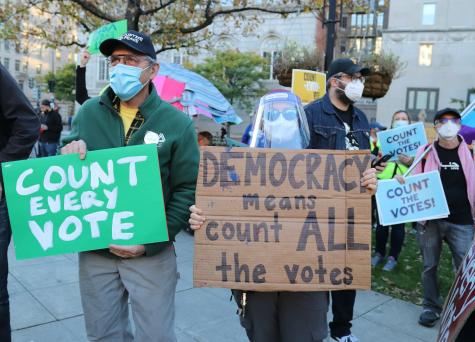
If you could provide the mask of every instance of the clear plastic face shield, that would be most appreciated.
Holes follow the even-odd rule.
[[[250,147],[272,148],[301,149],[307,148],[309,143],[309,130],[305,113],[299,98],[289,91],[278,91],[267,94],[261,98],[256,115],[255,115],[251,140]]]

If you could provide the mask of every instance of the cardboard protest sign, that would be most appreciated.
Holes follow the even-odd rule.
[[[309,70],[293,69],[292,72],[292,83],[291,88],[293,93],[300,97],[301,101],[304,103],[309,103],[324,96],[326,92],[326,77],[325,73],[318,72]]]
[[[107,39],[114,38],[118,38],[127,32],[127,21],[126,19],[115,22],[102,26],[90,34],[88,42],[88,51],[92,54],[96,54],[100,53],[99,48],[100,44]]]
[[[409,222],[422,221],[441,218],[448,217],[449,211],[439,172],[433,171],[413,176],[405,177],[405,184],[400,184],[396,179],[386,180],[380,180],[378,183],[378,189],[376,195],[377,206],[380,222],[383,226]]]
[[[405,154],[412,157],[415,156],[418,148],[427,144],[427,139],[423,122],[419,122],[414,124],[406,126],[378,132],[377,137],[381,145],[381,150],[383,154],[392,154],[393,156],[390,160],[397,160],[397,156],[400,154]]]
[[[453,284],[447,298],[441,318],[438,339],[439,342],[451,342],[456,341],[469,317],[475,313],[475,288],[474,284],[475,268],[475,244],[473,244],[467,253],[458,271]],[[466,341],[464,338],[459,341]]]
[[[371,280],[370,259],[371,230],[370,226],[371,210],[370,195],[359,185],[362,174],[369,166],[370,160],[369,151],[293,150],[207,147],[201,150],[201,162],[197,187],[197,205],[202,209],[207,220],[195,234],[194,287],[217,287],[264,291],[309,291],[335,289],[369,289]]]
[[[80,160],[77,154],[12,162],[7,162],[2,164],[6,196],[17,258],[22,259],[105,248],[110,244],[128,245],[143,244],[168,240],[164,205],[156,145],[140,145],[88,152],[85,160]]]

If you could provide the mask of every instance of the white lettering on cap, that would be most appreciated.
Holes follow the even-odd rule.
[[[119,40],[128,40],[132,41],[136,43],[143,41],[143,37],[141,37],[131,33],[124,33]]]

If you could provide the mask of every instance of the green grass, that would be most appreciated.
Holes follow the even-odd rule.
[[[415,234],[410,232],[412,228],[408,225],[406,228],[405,242],[398,260],[398,265],[391,272],[382,271],[383,263],[372,269],[372,290],[392,296],[418,305],[422,305],[422,286],[421,281],[422,263],[422,259]],[[438,272],[440,290],[443,297],[445,299],[455,276],[452,267],[452,260],[450,251],[446,243],[443,243],[443,247]],[[373,244],[375,240],[373,231]],[[387,247],[389,249],[389,241]]]

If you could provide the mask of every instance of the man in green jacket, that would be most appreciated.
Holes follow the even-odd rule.
[[[99,97],[93,98],[85,102],[73,121],[71,134],[65,141],[66,145],[61,149],[62,154],[77,153],[84,159],[87,151],[148,143],[156,144],[159,158],[163,194],[155,194],[164,197],[168,230],[171,242],[129,246],[111,245],[108,250],[79,253],[80,288],[88,339],[95,341],[158,341],[163,342],[176,341],[174,329],[174,303],[177,274],[176,258],[173,243],[174,237],[186,224],[189,215],[188,208],[194,201],[199,155],[196,135],[192,121],[186,115],[160,99],[151,81],[160,69],[150,37],[135,31],[129,31],[118,39],[109,39],[100,44],[100,50],[109,60],[111,66],[110,87]],[[131,333],[128,311],[129,298],[135,325],[135,337]]]

